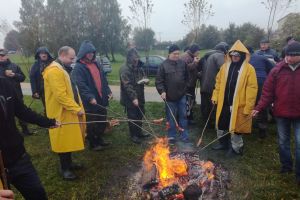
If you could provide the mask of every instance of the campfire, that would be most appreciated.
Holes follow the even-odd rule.
[[[146,153],[143,160],[143,165],[142,169],[139,173],[139,178],[140,194],[139,192],[140,199],[167,200],[178,200],[183,199],[190,200],[202,198],[203,199],[227,199],[227,185],[229,182],[229,177],[228,172],[219,165],[214,164],[213,162],[200,160],[199,155],[192,153],[188,153],[170,152],[167,138],[160,138]]]

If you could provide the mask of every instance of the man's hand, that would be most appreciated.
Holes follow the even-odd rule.
[[[81,110],[77,113],[78,117],[81,117],[85,114],[83,110]]]
[[[90,104],[95,105],[97,104],[96,98],[95,100],[94,98],[90,100]]]
[[[113,94],[111,92],[108,96],[108,100],[112,100],[113,98]]]
[[[253,110],[251,114],[252,117],[257,117],[257,116],[259,113],[259,111],[255,110]]]
[[[5,70],[5,74],[6,76],[11,78],[15,76],[15,73],[12,72],[12,70]]]
[[[217,103],[216,101],[212,100],[211,99],[211,103],[214,105],[218,104]]]
[[[61,127],[61,123],[57,121],[56,121],[54,126],[51,126],[50,129],[54,129],[55,128]]]
[[[164,92],[161,94],[161,98],[164,100],[166,100],[166,92]]]
[[[14,195],[12,191],[10,190],[0,190],[0,199],[3,200],[13,200],[14,199]]]
[[[37,93],[35,93],[31,96],[35,99],[40,99],[40,95]]]
[[[138,107],[139,105],[138,99],[134,99],[132,102],[134,106]]]

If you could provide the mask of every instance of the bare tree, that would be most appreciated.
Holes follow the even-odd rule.
[[[182,23],[190,28],[194,34],[194,38],[195,42],[198,39],[200,30],[202,25],[205,24],[206,20],[210,17],[214,15],[213,9],[212,8],[212,4],[209,3],[208,0],[188,0],[188,2],[184,3],[185,10],[184,13],[184,18],[182,21]]]
[[[268,11],[268,16],[267,31],[267,35],[268,39],[270,38],[272,31],[274,23],[275,20],[279,13],[285,12],[287,8],[289,8],[295,0],[265,0],[261,2],[265,7]],[[280,12],[279,10],[280,8]]]
[[[132,13],[132,15],[131,19],[135,20],[140,28],[145,29],[149,28],[150,20],[152,12],[153,4],[152,0],[131,0],[131,4],[129,7],[129,8]]]

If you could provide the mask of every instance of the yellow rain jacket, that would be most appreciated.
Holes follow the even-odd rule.
[[[75,101],[71,83],[69,75],[63,68],[60,64],[54,61],[46,68],[43,72],[45,95],[46,109],[47,117],[54,118],[58,121],[62,123],[69,122],[73,122],[86,121],[83,117],[78,118],[77,114],[80,110],[84,110],[80,99],[80,106]],[[64,125],[58,128],[49,130],[49,133],[52,150],[57,153],[70,152],[82,150],[84,149],[84,143],[85,125],[73,124],[71,125]]]
[[[216,125],[217,127],[223,106],[224,100],[225,90],[229,68],[231,63],[231,59],[229,53],[233,51],[238,51],[246,53],[246,58],[241,67],[238,77],[234,95],[230,121],[229,130],[232,133],[251,133],[252,122],[251,115],[250,115],[255,105],[257,93],[258,88],[256,75],[254,67],[249,63],[250,57],[249,52],[239,39],[232,47],[227,55],[225,62],[220,69],[219,73],[217,74],[215,88],[213,92],[212,100],[217,103],[216,120]]]

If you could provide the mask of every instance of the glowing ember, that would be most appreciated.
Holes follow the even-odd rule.
[[[161,186],[165,187],[170,185],[178,181],[178,177],[181,176],[186,176],[187,174],[187,165],[185,161],[180,159],[170,159],[169,154],[170,156],[170,151],[168,145],[168,139],[166,138],[162,138],[158,139],[157,143],[153,148],[146,152],[145,156],[144,157],[144,162],[147,170],[150,170],[152,165],[155,164],[159,174],[160,182]]]

